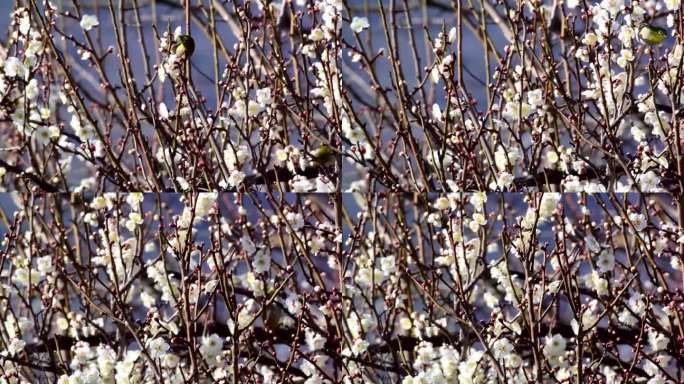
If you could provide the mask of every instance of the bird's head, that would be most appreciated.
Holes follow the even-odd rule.
[[[639,33],[640,38],[648,45],[657,45],[661,43],[666,39],[668,35],[667,30],[661,27],[645,24],[641,26]]]

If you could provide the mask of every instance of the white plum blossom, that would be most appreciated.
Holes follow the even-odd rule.
[[[316,351],[321,349],[324,347],[326,340],[325,338],[311,329],[307,329],[305,332],[305,336],[307,345],[311,351]]]
[[[550,217],[556,209],[561,199],[561,195],[557,193],[544,193],[541,200],[539,213],[541,217],[546,218]]]
[[[642,192],[658,192],[659,190],[660,178],[655,172],[651,170],[643,174],[638,175],[637,178],[640,188]]]
[[[599,254],[597,262],[597,266],[600,272],[604,273],[613,271],[615,264],[615,257],[613,252],[608,250],[604,250]]]
[[[161,358],[169,351],[170,347],[168,343],[162,338],[156,338],[148,341],[148,348],[152,357],[155,359]]]
[[[239,187],[243,182],[246,177],[245,173],[241,171],[237,170],[233,170],[230,175],[228,179],[228,185],[234,188]]]
[[[25,78],[27,74],[27,70],[21,60],[16,57],[8,57],[4,63],[4,70],[5,76],[12,78],[15,77]]]
[[[350,23],[350,27],[355,33],[359,33],[370,26],[369,22],[368,22],[367,18],[363,17],[354,17]]]
[[[223,338],[216,334],[212,334],[207,336],[202,337],[201,342],[200,349],[199,347],[200,352],[205,359],[210,360],[214,358],[222,351],[223,347]]]
[[[567,341],[561,334],[555,334],[551,336],[547,336],[544,347],[544,351],[545,355],[554,357],[561,356],[565,352]]]
[[[645,215],[635,212],[631,212],[628,214],[628,218],[631,223],[636,231],[639,232],[645,229],[648,223],[646,219]]]
[[[84,14],[81,19],[80,24],[81,28],[86,31],[90,31],[93,28],[99,26],[99,22],[96,16],[88,14]]]

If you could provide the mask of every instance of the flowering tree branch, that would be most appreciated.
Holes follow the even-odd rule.
[[[547,382],[678,383],[684,376],[684,127],[682,123],[684,10],[680,0],[573,0],[475,1],[204,0],[15,0],[1,3],[8,31],[0,50],[0,326],[0,383],[302,383],[306,384]]]

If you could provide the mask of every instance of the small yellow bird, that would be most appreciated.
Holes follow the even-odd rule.
[[[313,158],[316,163],[320,165],[325,167],[329,167],[335,164],[336,160],[336,152],[329,146],[324,144],[318,148],[313,152]]]
[[[644,25],[641,29],[639,33],[640,38],[648,45],[656,45],[661,43],[667,38],[668,34],[666,30],[660,27],[649,25]]]
[[[175,51],[176,55],[181,57],[184,56],[188,58],[191,57],[194,52],[195,48],[195,43],[193,38],[189,35],[179,35],[176,40],[176,49]]]

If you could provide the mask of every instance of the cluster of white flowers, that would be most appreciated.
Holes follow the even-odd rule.
[[[530,245],[536,242],[549,225],[556,225],[559,215],[568,209],[566,205],[569,196],[556,193],[546,193],[542,195],[530,195],[527,200],[529,207],[519,217],[520,238],[512,239],[512,243],[521,245],[510,250],[511,254],[492,261],[487,271],[494,280],[494,288],[474,283],[472,304],[491,312],[495,325],[493,335],[488,339],[487,348],[479,346],[478,372],[487,373],[478,379],[465,370],[465,364],[449,369],[439,365],[439,349],[425,339],[451,328],[446,322],[433,334],[421,331],[430,327],[414,312],[399,315],[398,330],[403,334],[426,340],[415,347],[414,373],[404,378],[404,382],[448,382],[461,372],[469,377],[460,379],[464,382],[475,382],[496,376],[496,363],[511,377],[529,377],[524,346],[521,350],[517,336],[521,334],[525,321],[516,315],[517,309],[528,305],[528,291],[535,306],[547,306],[549,301],[564,291],[563,274],[575,274],[598,299],[583,298],[582,311],[574,318],[565,319],[565,333],[550,333],[544,337],[539,347],[543,351],[545,362],[553,370],[548,373],[560,381],[571,379],[576,373],[573,363],[574,350],[569,346],[577,340],[567,336],[568,331],[587,339],[594,329],[606,327],[606,308],[602,298],[614,297],[624,274],[630,273],[618,264],[616,252],[610,244],[598,240],[599,235],[588,233],[579,234],[569,222],[561,222],[568,234],[557,233],[550,237],[562,239],[569,234],[581,236],[583,247],[577,249],[587,251],[591,258],[574,257],[560,261],[540,250],[530,250]],[[478,239],[470,239],[460,231],[470,219],[459,217],[454,226],[444,227],[444,236],[433,237],[444,241],[443,255],[434,259],[438,265],[448,267],[437,275],[442,282],[435,288],[446,297],[456,291],[457,283],[466,286],[473,284],[468,274],[457,274],[459,268],[467,270],[478,277],[483,271],[478,265],[479,250]],[[641,296],[631,293],[615,307],[617,315],[610,327],[636,327],[640,322],[635,313],[643,314],[650,310],[662,311],[659,306],[649,307]],[[464,203],[453,194],[434,198],[430,208],[438,211],[423,216],[426,221],[437,228],[443,227],[442,213],[463,213]],[[547,281],[539,283],[524,280],[519,270],[520,264],[528,254],[534,256],[528,274],[541,273],[545,268],[544,259],[553,267],[554,275]],[[471,193],[469,201],[474,209],[467,215],[474,217],[485,208],[488,194]],[[662,354],[668,342],[655,331],[650,338],[651,349]],[[357,276],[356,283],[365,290],[373,286],[374,281],[382,283],[382,274],[376,274],[375,279],[367,274],[363,280]],[[645,215],[632,210],[628,214],[636,223],[639,233],[643,233]],[[463,258],[471,249],[476,249],[471,263],[464,266],[449,248],[455,248],[457,257]],[[613,217],[617,230],[621,232],[627,222]],[[668,366],[669,357],[665,356],[659,364],[648,369]],[[614,369],[606,365],[603,370],[606,374],[614,376]],[[498,253],[495,247],[487,247],[485,255]],[[378,239],[371,236],[368,243],[369,251]],[[670,247],[671,242],[663,241],[659,252]],[[670,330],[671,322],[663,319],[662,327]],[[452,282],[454,291],[449,291],[446,286],[440,287],[447,282]],[[581,211],[588,215],[589,211],[582,206]],[[486,225],[497,226],[497,222]],[[501,295],[506,301],[498,300]],[[362,259],[358,265],[365,265]]]
[[[676,307],[650,300],[664,290],[647,284],[648,297],[630,282],[647,263],[644,257],[629,259],[615,242],[630,241],[632,256],[656,251],[659,256],[672,254],[675,245],[670,235],[646,247],[649,215],[630,205],[620,220],[615,207],[603,219],[605,235],[598,223],[577,221],[579,217],[600,215],[587,209],[587,196],[550,193],[526,195],[505,218],[497,213],[518,195],[452,192],[421,206],[425,212],[412,218],[424,233],[431,233],[433,246],[414,247],[418,232],[406,232],[401,241],[390,227],[377,226],[362,237],[352,236],[344,244],[356,250],[341,260],[329,247],[344,238],[332,225],[311,215],[314,200],[262,212],[232,194],[233,204],[216,193],[189,194],[157,205],[158,196],[136,193],[98,195],[80,207],[90,213],[75,216],[92,231],[91,245],[96,255],[87,261],[93,270],[85,269],[83,260],[58,257],[61,251],[32,258],[13,257],[13,284],[21,291],[33,290],[54,293],[52,307],[61,303],[59,272],[65,269],[98,275],[91,288],[113,301],[113,307],[134,308],[142,322],[137,330],[140,343],[132,343],[120,354],[113,353],[111,343],[98,341],[106,333],[114,332],[120,322],[104,311],[95,316],[76,308],[54,314],[49,330],[73,342],[66,361],[71,371],[58,378],[62,382],[146,382],[162,375],[172,382],[181,382],[191,367],[183,340],[186,329],[177,309],[201,307],[234,291],[234,310],[217,312],[217,323],[196,323],[207,330],[195,336],[196,355],[215,379],[233,376],[233,335],[238,334],[238,370],[246,373],[243,358],[254,350],[271,353],[264,341],[274,339],[273,358],[307,374],[309,383],[325,383],[335,375],[334,364],[343,364],[346,372],[338,377],[349,384],[372,379],[364,365],[365,360],[381,366],[393,364],[392,349],[400,343],[407,363],[407,374],[379,373],[406,383],[441,382],[485,382],[501,375],[521,380],[538,374],[530,354],[529,322],[539,324],[542,333],[535,340],[543,375],[562,381],[576,376],[576,346],[606,348],[624,362],[634,358],[620,340],[615,348],[606,345],[611,330],[628,338],[639,329],[644,316],[658,315],[658,320],[646,326],[643,350],[654,359],[638,360],[638,368],[657,378],[677,368],[671,356],[670,339]],[[3,319],[5,356],[15,359],[36,348],[39,326],[28,315]],[[151,214],[131,231],[127,227],[131,212],[148,212],[148,205],[162,206],[164,242],[147,241],[148,228],[161,218]],[[329,280],[340,269],[343,294],[326,280],[306,279],[295,281],[290,273],[310,273],[307,260],[322,266],[327,256],[327,266],[316,272]],[[378,224],[384,203],[374,210],[359,196],[363,209],[356,219]],[[255,371],[264,381],[277,380],[273,365],[259,363]],[[554,312],[557,301],[566,297],[578,301],[577,311]],[[279,250],[288,248],[302,257],[292,267]],[[30,232],[17,240],[24,248],[44,234]],[[551,240],[569,247],[567,253],[542,245]],[[201,244],[207,226],[215,253]],[[76,301],[83,293],[75,286],[60,287],[72,291],[69,297]],[[614,375],[615,365],[603,364],[601,374]],[[233,220],[225,219],[224,203],[235,216]],[[248,222],[256,213],[262,217],[258,226]],[[299,345],[295,350],[289,344],[297,334]],[[676,225],[667,224],[664,231],[676,231]],[[630,228],[638,241],[624,235]],[[116,290],[127,290],[118,302]],[[331,332],[341,332],[342,338],[330,337]],[[402,250],[414,246],[411,255]],[[569,284],[566,276],[578,277]]]
[[[364,14],[340,0],[257,1],[230,6],[217,1],[208,13],[191,11],[192,25],[147,29],[148,17],[140,17],[139,45],[127,40],[116,17],[109,23],[99,11],[44,2],[37,7],[13,7],[0,65],[0,189],[17,190],[0,203],[0,384],[46,380],[60,383],[245,382],[317,384],[383,382],[422,383],[564,382],[587,381],[673,383],[683,376],[680,279],[684,268],[684,198],[670,193],[681,186],[683,50],[681,0],[524,1],[515,9],[482,2],[482,19],[475,24],[467,10],[459,25],[425,22],[426,30],[416,34],[416,13],[380,3]],[[474,66],[469,47],[475,36],[483,41],[484,66]],[[423,17],[432,16],[435,4],[424,4]]]

